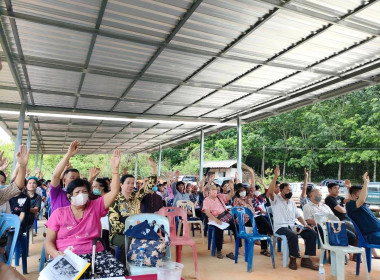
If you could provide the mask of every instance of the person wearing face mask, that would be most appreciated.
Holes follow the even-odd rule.
[[[120,178],[121,186],[121,190],[113,204],[111,206],[108,212],[110,228],[110,244],[118,246],[121,250],[122,263],[125,264],[125,237],[124,233],[125,229],[125,219],[130,216],[141,213],[141,201],[147,193],[151,192],[157,181],[157,176],[156,178],[157,171],[156,164],[151,157],[149,160],[152,171],[152,175],[148,178],[142,187],[137,190],[134,190],[135,179],[133,175],[125,174]],[[112,178],[112,187],[114,182]]]
[[[324,236],[323,235],[322,230],[318,224],[318,227],[313,217],[317,214],[322,215],[333,215],[335,216],[330,207],[320,201],[322,201],[322,195],[319,189],[313,189],[312,191],[311,189],[309,196],[310,202],[304,206],[303,211],[304,214],[304,218],[309,225],[314,226],[314,229],[319,231],[323,243],[324,239],[323,241]],[[356,237],[355,233],[348,229],[347,230],[347,234],[349,245],[354,245],[356,242]]]
[[[248,190],[243,184],[239,183],[236,186],[237,191],[236,192],[236,196],[233,202],[233,207],[247,207],[253,213],[256,225],[258,230],[260,234],[273,235],[272,227],[269,222],[262,213],[265,213],[265,210],[261,210],[259,206],[255,208],[255,204],[254,202],[256,198],[255,196],[258,195],[260,196],[262,193],[254,191],[251,185],[251,190]],[[261,241],[261,249],[260,254],[270,257],[271,255],[268,249],[268,243],[266,239]],[[245,215],[244,220],[246,227],[252,227],[252,223],[248,215]],[[254,184],[254,180],[251,179],[251,183]]]
[[[108,186],[106,180],[105,180],[101,178],[98,178],[94,180],[92,186],[92,196],[94,197],[90,199],[95,199],[105,195],[105,193],[109,192]]]
[[[368,190],[369,178],[367,171],[363,176],[363,186],[353,186],[349,188],[349,200],[346,205],[347,213],[349,217],[353,220],[368,243],[380,245],[380,221],[373,213],[368,207],[365,203],[368,194]]]
[[[94,239],[100,237],[101,233],[101,225],[100,218],[106,215],[110,206],[115,200],[120,190],[119,164],[121,156],[119,150],[115,150],[111,159],[112,173],[112,184],[111,191],[95,200],[89,200],[90,186],[89,182],[78,178],[70,182],[67,188],[67,197],[70,202],[69,206],[56,209],[52,214],[46,224],[47,229],[45,245],[46,253],[53,258],[63,254],[64,250],[68,248],[85,260],[90,263],[92,256],[92,243]],[[103,246],[97,242],[95,261],[96,274],[101,278],[121,276],[125,276],[125,267],[109,253],[105,252]],[[80,279],[85,279],[89,278],[89,268]]]
[[[214,221],[219,224],[223,223],[217,217],[221,214],[226,211],[225,203],[226,203],[233,197],[235,193],[233,187],[234,186],[230,186],[230,194],[218,194],[217,189],[215,185],[210,185],[209,195],[203,200],[203,206],[202,210],[205,214],[208,217],[209,221]],[[223,257],[222,251],[223,239],[223,230],[215,226],[215,238],[216,250],[217,250],[216,254],[217,258],[222,259]],[[233,232],[236,239],[236,229],[234,223],[234,218],[229,223],[229,227]],[[234,259],[234,255],[232,252],[226,255],[229,258]]]
[[[298,237],[296,232],[297,228],[296,223],[297,219],[303,226],[303,230],[298,233],[304,240],[305,244],[305,252],[304,256],[301,260],[301,267],[309,268],[313,270],[317,270],[319,269],[318,265],[314,264],[310,258],[310,256],[316,256],[316,241],[317,235],[315,231],[310,227],[299,213],[296,206],[295,202],[291,199],[292,195],[291,188],[288,183],[282,183],[280,186],[280,192],[276,195],[274,191],[277,179],[280,175],[280,167],[276,165],[274,177],[270,184],[267,194],[271,201],[271,205],[273,214],[273,222],[274,232],[280,235],[286,235],[288,243],[290,260],[289,263],[289,268],[293,270],[297,269],[296,259],[300,257],[298,242]]]

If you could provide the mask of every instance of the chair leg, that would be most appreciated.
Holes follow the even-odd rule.
[[[238,261],[239,245],[240,240],[239,236],[238,238],[237,236],[235,243],[235,265]]]
[[[270,249],[272,264],[273,268],[275,268],[275,262],[274,255],[275,249],[274,251],[273,245],[271,239],[272,238],[268,238],[268,241]]]
[[[366,279],[369,280],[369,272],[370,272],[368,268],[368,256],[367,258],[366,254],[363,254],[363,263],[366,274]],[[372,257],[372,250],[370,250],[370,257]],[[356,262],[359,264],[360,266],[360,260]],[[372,262],[370,261],[369,261],[370,264]]]
[[[253,255],[253,253],[254,247],[253,249],[254,244],[253,240],[249,240],[248,243],[248,259],[247,268],[247,272],[252,272]]]
[[[330,254],[331,268],[331,272],[332,276],[337,276],[337,257],[335,252],[331,250],[330,249]]]
[[[182,245],[176,245],[176,262],[180,263],[181,261],[182,249]]]
[[[204,232],[203,223],[200,223],[201,233],[202,240],[202,244],[204,244]]]
[[[37,227],[38,229],[37,222],[38,221],[36,218],[34,221],[34,226],[35,234],[37,234]]]
[[[20,237],[16,242],[15,251],[14,249],[15,259],[15,266],[19,266],[19,262],[21,249],[21,242]],[[10,258],[13,256],[9,256]]]
[[[43,270],[45,262],[46,257],[45,253],[45,249],[44,245],[43,245],[41,254],[39,268],[39,272],[41,272]]]
[[[359,275],[360,273],[360,268],[361,256],[362,254],[356,254],[356,275]],[[363,254],[364,256],[365,254],[365,253]]]
[[[197,256],[196,245],[192,246],[193,253],[194,265],[196,278],[199,279],[199,274],[198,267]]]
[[[24,243],[23,241],[21,245],[22,247],[22,266],[23,274],[27,274],[27,264],[28,248],[28,240],[24,240]]]
[[[281,249],[282,243],[277,237],[277,247],[278,247],[277,251],[280,252],[281,252],[282,248]]]
[[[283,238],[281,244],[282,242],[283,248],[282,247],[283,255],[283,267],[287,267],[288,265],[289,252],[288,243],[286,238]]]
[[[325,249],[323,248],[321,248],[320,251],[319,265],[324,264],[325,253]]]
[[[336,253],[336,260],[337,276],[337,280],[342,280],[346,279],[344,277],[345,272],[344,270],[345,266],[344,261],[345,263],[344,253]]]
[[[365,248],[367,261],[368,272],[371,272],[371,268],[372,252],[372,248]]]

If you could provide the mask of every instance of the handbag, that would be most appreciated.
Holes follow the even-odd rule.
[[[221,198],[217,197],[222,204],[226,210],[217,216],[217,218],[223,222],[228,223],[233,219],[232,215],[226,208],[224,204],[220,199]]]
[[[326,222],[327,232],[328,232],[329,244],[332,246],[348,246],[348,242],[346,225],[344,222],[336,221],[332,221],[330,222]]]
[[[140,253],[140,248],[144,248],[144,259],[143,266],[155,267],[157,262],[165,256],[167,248],[170,244],[170,239],[162,224],[158,228],[161,233],[160,237],[154,227],[155,225],[155,220],[152,225],[147,222],[149,221],[145,221],[141,223],[129,228],[125,233],[125,235],[132,238],[129,249],[127,255],[127,260],[130,261],[135,262],[138,254]],[[166,241],[164,236],[168,236]]]

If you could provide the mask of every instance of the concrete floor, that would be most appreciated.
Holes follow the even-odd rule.
[[[282,267],[282,253],[275,253],[276,268],[272,269],[271,258],[259,255],[260,246],[255,246],[253,269],[252,273],[247,272],[247,266],[244,261],[244,257],[240,257],[236,265],[233,260],[226,258],[220,260],[215,257],[211,257],[210,253],[207,249],[207,239],[203,245],[199,232],[196,232],[195,239],[197,243],[198,260],[200,280],[232,280],[236,279],[241,280],[262,279],[269,280],[273,279],[290,280],[298,279],[303,280],[309,280],[320,279],[318,272],[299,267],[297,271],[293,271],[287,268]],[[30,244],[30,255],[28,258],[28,274],[24,276],[29,280],[38,280],[38,267],[43,241],[42,234],[45,220],[38,223],[38,235],[34,240],[34,244]],[[195,279],[194,268],[191,247],[184,247],[183,252],[182,261],[184,268],[182,275],[183,279]],[[363,266],[361,266],[361,272],[360,276],[355,276],[355,262],[350,262],[345,268],[345,279],[353,279],[357,280],[366,279]],[[380,279],[380,260],[372,260],[372,271],[370,274],[370,279]],[[234,244],[230,243],[230,237],[224,236],[225,243],[223,247],[223,252],[226,253],[234,251]],[[336,279],[330,275],[330,264],[325,264],[326,275],[325,280]],[[172,259],[175,260],[175,251],[172,250]],[[313,258],[314,261],[318,261],[319,255]],[[303,252],[303,244],[300,244],[301,252]],[[16,269],[21,272],[21,266]],[[316,253],[319,254],[319,249]]]

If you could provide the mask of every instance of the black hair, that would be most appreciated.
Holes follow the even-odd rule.
[[[126,174],[122,176],[120,180],[121,184],[125,184],[124,183],[127,178],[133,178],[134,180],[134,176],[130,174]]]
[[[73,172],[80,174],[80,173],[77,169],[71,168],[72,169],[68,169],[63,173],[63,177],[65,177],[68,173]]]
[[[81,179],[76,179],[71,182],[70,183],[67,187],[67,193],[71,195],[72,195],[75,188],[79,187],[83,187],[83,186],[87,188],[88,192],[92,191],[91,190],[91,188],[89,182],[85,180]]]
[[[4,172],[0,170],[0,176],[3,176],[5,179],[6,181],[6,176]]]
[[[352,196],[352,194],[356,194],[357,192],[358,191],[362,189],[363,187],[360,185],[356,185],[352,186],[349,190],[349,192]]]
[[[280,182],[280,181],[276,180],[276,185],[282,184]]]
[[[179,192],[179,186],[182,184],[185,188],[185,183],[182,181],[178,181],[176,184],[176,188]]]
[[[243,188],[247,191],[247,187],[242,184],[243,183],[240,183],[236,184],[235,188],[236,192],[235,195],[236,197],[240,197],[240,195],[239,190]]]
[[[339,186],[339,184],[334,182],[329,183],[327,185],[328,189],[331,189],[335,186]]]
[[[313,189],[314,188],[310,185],[307,185],[306,195],[309,195]]]
[[[288,183],[282,183],[282,185],[281,183],[279,187],[281,191],[282,190],[287,186],[289,186],[289,184]]]
[[[255,190],[261,190],[261,187],[260,186],[256,184],[255,186]]]
[[[104,190],[105,193],[109,192],[108,185],[106,181],[107,180],[105,180],[101,178],[97,178],[95,181],[99,183]]]
[[[225,180],[227,181],[223,181],[222,185],[222,189],[225,185],[229,184],[229,181]]]

